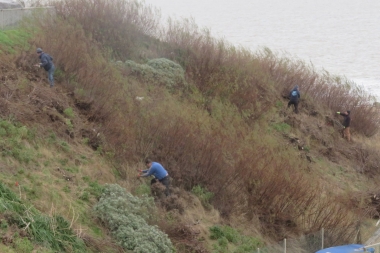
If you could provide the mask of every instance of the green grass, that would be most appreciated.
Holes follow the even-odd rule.
[[[17,123],[1,119],[0,120],[0,152],[3,157],[12,157],[22,163],[26,163],[27,164],[31,162],[31,161],[35,161],[36,153],[33,148],[29,148],[24,144],[28,143],[33,142],[34,134],[28,130],[25,126],[22,126]]]
[[[69,222],[59,215],[51,216],[42,215],[38,210],[19,199],[17,195],[0,182],[0,213],[7,213],[7,225],[15,225],[20,229],[24,229],[27,231],[29,239],[23,238],[16,238],[15,245],[16,252],[30,252],[34,248],[32,243],[43,245],[55,251],[64,252],[69,249],[72,249],[72,252],[85,252],[85,243],[77,237],[70,228],[71,226]],[[2,223],[2,227],[4,227],[5,223]]]
[[[218,241],[213,245],[214,252],[222,253],[221,252],[245,253],[254,252],[257,248],[262,246],[263,244],[259,239],[252,237],[241,235],[238,231],[233,228],[229,226],[213,226],[209,228],[210,232],[210,239]]]
[[[202,187],[203,186],[197,185],[192,188],[192,193],[197,196],[200,200],[202,204],[205,208],[210,208],[211,206],[210,201],[213,196],[213,193],[208,191],[207,189]]]
[[[74,113],[72,108],[70,106],[68,109],[67,107],[64,111],[64,113],[67,117],[71,118],[74,118]]]
[[[287,133],[291,130],[291,126],[286,123],[281,123],[283,122],[279,123],[272,124],[272,128],[279,132],[283,133]]]
[[[21,29],[16,29],[18,30],[0,30],[0,51],[2,51],[10,53],[15,53],[16,51],[15,49],[20,47],[24,49],[27,49],[28,45],[27,41],[30,37],[30,34],[29,34],[25,31]]]

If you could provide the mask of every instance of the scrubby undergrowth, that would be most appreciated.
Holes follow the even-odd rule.
[[[375,182],[379,174],[378,147],[366,137],[377,135],[379,115],[378,110],[372,106],[373,98],[344,78],[330,76],[326,73],[318,73],[300,60],[280,58],[267,49],[254,53],[213,38],[190,21],[169,21],[165,26],[159,23],[159,15],[157,11],[134,1],[66,0],[48,4],[56,6],[56,16],[32,19],[17,32],[3,32],[5,38],[1,45],[3,53],[0,100],[3,124],[16,124],[15,137],[0,129],[0,134],[8,137],[7,142],[0,142],[7,174],[14,170],[28,170],[27,177],[20,173],[18,177],[31,185],[35,181],[42,185],[45,178],[56,179],[62,193],[57,190],[47,200],[36,196],[32,201],[44,211],[48,211],[47,204],[60,196],[75,203],[74,212],[88,217],[72,221],[78,226],[84,224],[92,229],[83,242],[94,242],[102,229],[97,227],[91,208],[101,195],[104,183],[119,183],[136,194],[146,188],[137,187],[135,174],[143,159],[148,156],[162,163],[168,170],[173,180],[173,187],[196,193],[206,209],[216,208],[223,218],[217,222],[233,225],[237,218],[255,227],[255,232],[244,229],[251,237],[243,240],[254,244],[240,243],[250,249],[263,241],[294,237],[318,231],[322,228],[332,231],[326,243],[331,245],[353,242],[359,223],[376,216],[377,210],[368,196],[377,191]],[[212,251],[212,243],[201,246],[193,239],[201,236],[184,227],[172,226],[171,222],[186,223],[181,217],[183,205],[175,203],[160,206],[168,214],[157,224],[171,236],[177,249],[200,252]],[[41,47],[55,58],[57,88],[49,89],[44,83],[45,73],[32,67],[37,60],[34,51],[36,47]],[[353,118],[353,143],[348,143],[340,137],[339,120],[333,113],[350,107]],[[119,243],[129,250],[136,249],[136,241],[127,223],[125,229],[131,241],[126,242],[115,232],[123,226],[112,224],[111,213],[104,212],[100,215]],[[296,115],[286,108],[287,100],[283,97],[295,83],[301,87],[302,96],[300,114]],[[214,247],[216,251],[224,250],[229,239],[221,237],[221,243]],[[121,250],[105,238],[104,245]],[[104,166],[94,166],[100,158]],[[172,231],[182,231],[183,238]],[[41,149],[48,144],[52,151]],[[33,176],[33,169],[37,171],[38,180]],[[33,136],[26,129],[34,129]],[[32,186],[28,197],[34,193]]]

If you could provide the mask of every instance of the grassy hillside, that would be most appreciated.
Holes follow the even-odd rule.
[[[223,40],[217,40],[188,20],[162,22],[156,9],[134,1],[66,0],[47,3],[56,7],[56,16],[37,15],[15,30],[0,31],[1,68],[0,105],[1,164],[0,183],[2,252],[187,252],[250,252],[284,238],[296,238],[327,229],[326,246],[354,242],[360,229],[364,240],[374,229],[372,218],[378,218],[377,205],[371,197],[379,191],[376,183],[379,175],[379,150],[377,146],[379,114],[373,97],[345,78],[317,72],[299,59],[280,58],[268,49],[255,52],[236,47]],[[149,188],[149,180],[136,179],[137,171],[144,167],[142,161],[147,157],[162,163],[172,176],[173,195],[168,198],[163,197],[160,187]],[[39,46],[54,57],[56,85],[53,89],[48,88],[45,71],[32,66],[39,61],[34,51]],[[353,142],[348,142],[341,137],[340,119],[335,112],[351,109]],[[287,108],[287,93],[296,84],[300,86],[302,96],[299,115]],[[299,252],[315,250],[297,245]]]

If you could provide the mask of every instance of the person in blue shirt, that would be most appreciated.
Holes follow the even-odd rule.
[[[53,58],[48,54],[44,52],[43,51],[41,48],[37,48],[36,52],[39,57],[41,62],[35,66],[39,67],[43,67],[48,73],[48,78],[50,85],[51,89],[54,85],[54,79],[53,74],[54,76],[55,67],[53,63]]]
[[[289,98],[290,100],[288,104],[288,109],[292,104],[294,105],[295,113],[298,114],[298,106],[300,97],[299,86],[297,85],[290,91],[289,96]]]
[[[151,184],[153,184],[157,182],[157,181],[161,183],[166,187],[165,194],[167,196],[171,195],[170,194],[169,188],[170,184],[170,180],[168,172],[165,169],[160,163],[156,162],[152,162],[148,157],[145,161],[145,163],[148,169],[146,170],[141,170],[140,172],[144,174],[139,174],[139,177],[147,177],[153,175],[155,178],[151,180]]]

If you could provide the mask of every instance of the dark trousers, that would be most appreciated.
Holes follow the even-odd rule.
[[[299,101],[291,101],[293,100],[289,101],[288,105],[288,109],[293,103],[295,110],[294,110],[298,115],[299,110],[298,112],[298,107]]]
[[[159,180],[155,178],[151,180],[151,185],[157,182],[157,181],[161,183],[166,187],[165,191],[165,195],[168,196],[170,195],[170,188],[169,190],[170,184],[170,180],[169,176],[167,176],[165,177],[160,180]]]

